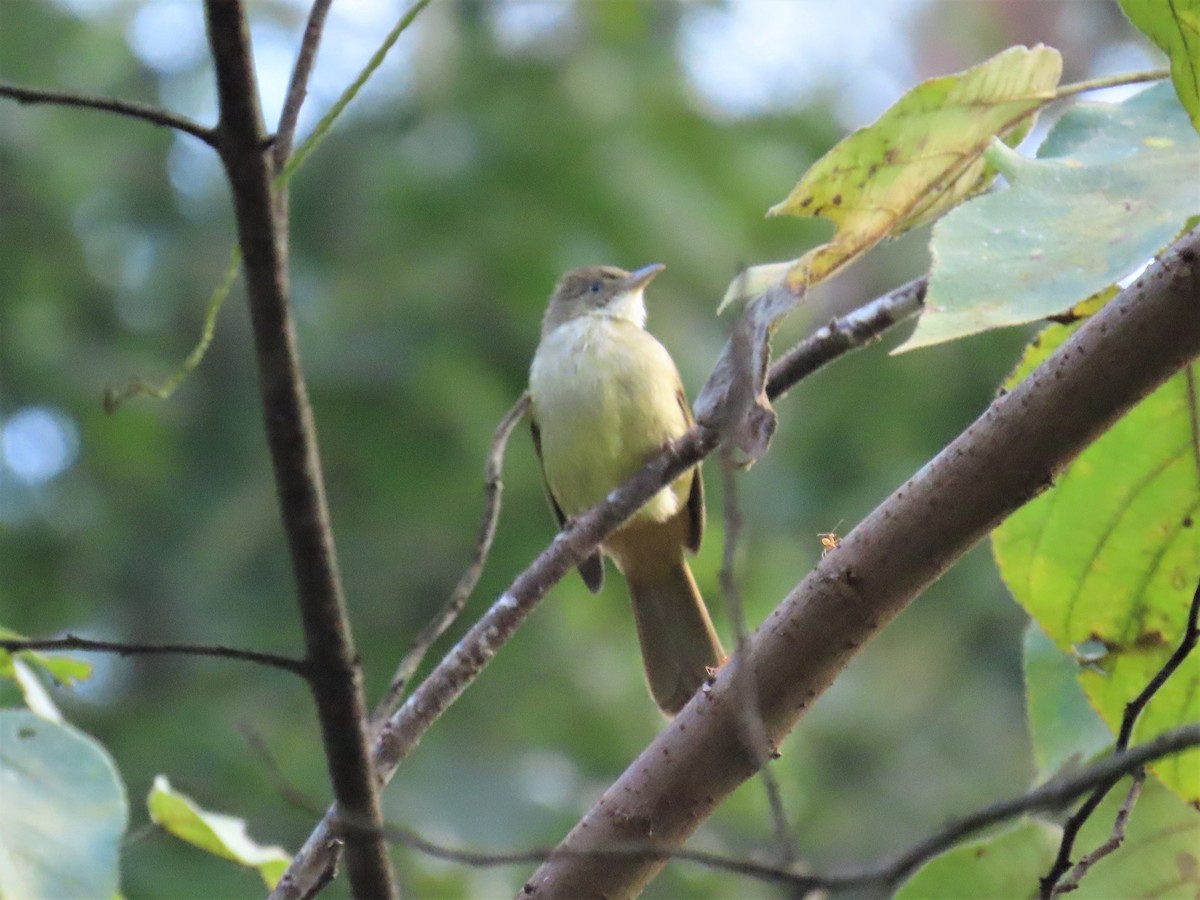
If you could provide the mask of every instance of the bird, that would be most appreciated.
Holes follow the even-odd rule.
[[[609,265],[574,268],[562,276],[550,297],[529,376],[531,430],[548,500],[560,527],[602,500],[660,450],[686,433],[694,422],[677,368],[665,347],[646,330],[645,288],[666,266],[654,263],[631,272]],[[674,716],[726,657],[684,554],[698,552],[706,523],[703,484],[698,464],[661,489],[578,566],[589,590],[599,593],[604,575],[601,552],[612,559],[628,585],[649,691],[662,712]]]

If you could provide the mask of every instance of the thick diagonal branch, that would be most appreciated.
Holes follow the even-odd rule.
[[[1127,410],[1200,354],[1200,230],[1195,228],[1006,396],[999,397],[982,416],[865,519],[792,592],[752,636],[744,663],[755,675],[762,720],[772,741],[779,742],[865,643],[955,561],[1013,511],[1046,488],[1058,472]],[[697,695],[611,787],[559,846],[573,854],[549,860],[530,880],[525,893],[538,897],[635,896],[665,862],[653,856],[598,862],[578,853],[643,840],[668,853],[678,848],[726,796],[756,771],[739,730],[741,696],[726,666],[710,690]]]
[[[245,12],[240,0],[206,0],[206,12],[209,40],[216,70],[220,115],[220,147],[232,190],[241,252],[244,260],[267,438],[288,542],[306,643],[306,664],[322,730],[323,743],[340,820],[352,890],[359,897],[387,897],[395,894],[383,839],[378,790],[367,749],[365,707],[361,677],[344,604],[318,452],[315,425],[300,365],[286,271],[286,232],[277,219],[271,191],[272,171],[268,161]]]

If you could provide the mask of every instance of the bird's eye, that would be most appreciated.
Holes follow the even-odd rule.
[[[600,282],[592,282],[589,287],[590,292],[594,294],[600,292],[601,288]]]

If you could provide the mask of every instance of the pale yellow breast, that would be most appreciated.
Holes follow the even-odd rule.
[[[674,364],[664,347],[646,331],[629,321],[597,316],[583,316],[562,325],[544,337],[531,364],[530,385],[534,415],[540,429],[543,464],[550,489],[566,515],[576,515],[596,503],[631,475],[658,449],[687,430],[688,422],[677,398],[681,381]],[[660,522],[675,514],[686,501],[687,478],[658,493],[638,515]]]

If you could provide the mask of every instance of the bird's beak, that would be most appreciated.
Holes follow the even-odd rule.
[[[621,282],[617,291],[618,294],[642,289],[661,272],[667,267],[663,264],[657,263],[645,266],[631,273]]]

